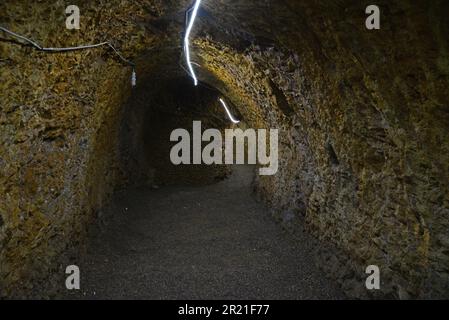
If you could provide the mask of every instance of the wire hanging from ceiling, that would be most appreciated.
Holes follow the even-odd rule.
[[[76,46],[74,47],[63,47],[59,48],[45,47],[40,46],[38,43],[26,37],[9,30],[1,26],[0,25],[0,30],[8,34],[29,44],[36,50],[44,52],[66,52],[97,48],[102,46],[106,46],[113,50],[114,53],[126,64],[132,67],[131,83],[132,83],[133,88],[136,84],[136,80],[135,63],[123,57],[119,51],[109,42],[105,41],[97,44]]]

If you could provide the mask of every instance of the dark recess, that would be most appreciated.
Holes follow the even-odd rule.
[[[339,161],[335,151],[333,147],[330,143],[327,143],[326,147],[327,153],[328,151],[329,158],[332,164],[337,166],[338,164],[339,166]]]
[[[293,108],[290,106],[283,92],[276,86],[272,80],[270,80],[270,86],[272,89],[272,91],[276,98],[278,106],[283,113],[284,115],[289,116],[293,114],[294,112]]]

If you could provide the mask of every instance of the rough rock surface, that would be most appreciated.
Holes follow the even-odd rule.
[[[281,129],[280,170],[276,176],[259,178],[257,192],[273,209],[275,216],[300,221],[321,240],[339,249],[324,252],[330,274],[338,278],[347,292],[357,298],[366,265],[376,264],[381,268],[383,285],[379,296],[396,297],[449,297],[449,108],[448,3],[444,1],[380,0],[375,3],[382,8],[382,28],[378,31],[365,30],[365,1],[253,1],[205,0],[197,23],[193,49],[201,80],[219,89],[236,107],[249,126]],[[61,54],[46,54],[18,44],[2,33],[0,48],[0,297],[45,296],[43,288],[59,280],[48,274],[60,274],[65,260],[77,255],[70,253],[85,238],[85,230],[124,178],[120,144],[123,121],[126,117],[126,102],[132,93],[130,85],[130,68],[122,64],[111,51],[105,48]],[[86,1],[80,6],[82,19],[80,32],[65,30],[64,2],[47,0],[35,2],[6,0],[0,3],[0,24],[48,46],[69,46],[110,40],[126,56],[137,62],[137,75],[154,82],[185,75],[180,67],[181,38],[188,1],[139,0],[135,1]]]

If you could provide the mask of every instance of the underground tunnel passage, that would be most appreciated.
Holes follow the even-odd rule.
[[[189,184],[194,185],[209,184],[221,180],[229,174],[229,170],[226,166],[212,165],[174,165],[170,158],[171,150],[176,143],[170,141],[171,133],[178,128],[185,128],[192,137],[192,125],[194,121],[199,121],[203,131],[208,129],[215,128],[223,132],[230,122],[226,117],[226,111],[219,107],[219,100],[222,96],[219,91],[205,84],[194,87],[190,79],[186,77],[164,79],[159,81],[148,88],[145,84],[152,83],[151,76],[143,85],[136,89],[132,97],[126,104],[125,115],[121,127],[120,138],[122,166],[131,184],[146,184],[156,186],[164,185]],[[190,145],[188,149],[190,164],[193,157]]]
[[[447,2],[441,1],[376,1],[382,15],[380,29],[369,29],[365,22],[370,15],[364,1],[255,1],[243,0],[163,1],[157,0],[86,2],[79,4],[80,29],[68,29],[64,3],[48,0],[29,4],[8,0],[0,2],[0,298],[129,299],[424,299],[449,297],[449,182],[448,103],[449,74]],[[200,121],[202,132],[213,129],[225,136],[228,129],[276,131],[277,171],[261,175],[263,164],[195,164],[194,125]],[[172,151],[178,142],[170,138],[178,128],[189,132],[189,164],[173,164]],[[81,273],[80,289],[67,286],[69,265]],[[257,141],[257,150],[273,151],[273,141]],[[377,270],[381,281],[370,288],[370,270]],[[213,149],[227,155],[224,138],[222,146]],[[209,142],[201,140],[198,148],[202,153]],[[245,153],[253,146],[248,139]]]

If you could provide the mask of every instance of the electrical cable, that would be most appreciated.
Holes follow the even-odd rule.
[[[103,46],[107,46],[114,51],[115,54],[125,63],[132,67],[132,74],[131,79],[133,88],[136,84],[135,63],[129,60],[125,59],[115,47],[111,43],[106,41],[97,44],[89,45],[85,45],[73,47],[63,47],[61,48],[43,47],[34,41],[21,35],[7,29],[1,26],[0,25],[0,30],[14,37],[24,41],[31,45],[35,49],[39,51],[48,52],[65,52],[81,50],[97,48]]]

